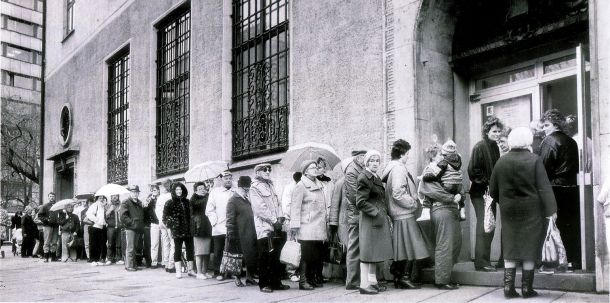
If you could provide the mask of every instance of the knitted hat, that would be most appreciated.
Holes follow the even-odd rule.
[[[367,151],[364,157],[364,161],[365,167],[372,156],[378,156],[380,159],[381,157],[379,152],[375,150],[370,150],[368,151]]]
[[[308,167],[312,164],[316,164],[316,160],[305,160],[307,161],[303,161],[301,165],[301,173],[305,174],[306,171]]]
[[[249,176],[240,176],[237,183],[238,187],[244,187],[249,188],[251,185],[251,177]]]
[[[448,154],[453,154],[457,152],[457,146],[455,142],[451,140],[449,140],[445,142],[442,147],[441,154],[445,155]]]

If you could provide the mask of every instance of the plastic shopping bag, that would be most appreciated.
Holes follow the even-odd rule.
[[[485,210],[484,217],[484,233],[488,233],[492,232],[495,228],[496,224],[496,219],[492,209],[493,199],[489,194],[490,193],[486,192],[483,197],[484,199],[484,212]]]
[[[301,256],[301,248],[300,243],[294,241],[287,241],[284,246],[281,252],[280,258],[280,262],[294,267],[299,267]]]

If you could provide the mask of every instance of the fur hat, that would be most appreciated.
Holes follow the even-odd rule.
[[[238,187],[242,187],[249,188],[251,187],[251,177],[249,176],[240,176],[237,183]]]
[[[441,154],[445,155],[449,154],[453,154],[457,153],[457,147],[456,143],[452,140],[450,139],[444,143],[441,150]]]
[[[381,156],[379,152],[375,150],[371,150],[367,151],[364,157],[364,161],[365,167],[372,156],[379,156],[377,157],[381,158]]]

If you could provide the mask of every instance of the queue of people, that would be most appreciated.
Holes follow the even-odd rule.
[[[352,157],[340,164],[342,176],[336,181],[327,176],[328,165],[324,157],[303,161],[293,180],[279,197],[271,177],[272,167],[269,163],[255,165],[251,176],[241,176],[235,188],[232,172],[226,170],[218,176],[221,186],[213,188],[213,180],[203,180],[194,184],[190,199],[185,184],[168,181],[161,186],[151,185],[151,195],[141,202],[137,185],[128,186],[129,197],[122,202],[114,195],[109,203],[106,196],[97,196],[75,211],[72,205],[60,212],[50,211],[56,200],[53,192],[35,216],[31,207],[25,209],[22,221],[24,236],[31,243],[39,238],[34,218],[42,224],[44,261],[55,260],[58,254],[58,236],[61,235],[61,261],[78,259],[71,244],[75,237],[84,236],[84,254],[92,265],[124,264],[127,271],[135,271],[139,266],[160,267],[182,279],[183,272],[200,280],[233,278],[237,287],[256,286],[266,293],[290,288],[281,282],[287,275],[287,267],[280,263],[280,253],[286,241],[299,241],[301,250],[300,264],[292,273],[298,280],[299,289],[306,291],[325,286],[324,261],[329,239],[341,239],[346,245],[345,268],[345,288],[369,295],[388,290],[383,281],[383,264],[390,261],[394,287],[398,289],[419,289],[418,270],[424,260],[434,259],[434,283],[439,289],[453,290],[459,287],[451,278],[452,269],[458,258],[462,242],[460,222],[465,220],[465,196],[462,160],[455,142],[449,140],[442,145],[436,143],[423,149],[427,162],[421,174],[414,177],[406,166],[412,145],[401,138],[392,143],[389,161],[382,170],[382,156],[378,151],[359,149],[352,151]],[[544,231],[549,220],[556,219],[570,262],[578,264],[580,251],[576,175],[578,171],[576,142],[565,133],[565,118],[558,110],[548,110],[532,129],[519,127],[509,131],[498,118],[490,117],[483,125],[482,139],[472,150],[467,169],[470,185],[468,192],[476,217],[474,264],[476,270],[490,272],[504,267],[504,293],[507,298],[519,296],[514,287],[517,266],[521,262],[523,270],[522,296],[526,298],[537,294],[532,287],[535,267],[539,260]],[[492,212],[499,205],[502,221],[500,259],[494,266],[490,259],[491,243],[495,232],[484,232],[485,195],[493,197]],[[245,270],[245,284],[240,274],[221,270],[222,255],[241,256]],[[426,207],[432,232],[426,232],[420,217]],[[568,264],[560,264],[559,270],[568,270]]]

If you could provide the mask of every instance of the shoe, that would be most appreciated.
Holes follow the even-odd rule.
[[[420,286],[415,284],[407,278],[406,277],[402,277],[394,280],[394,284],[396,289],[418,289],[421,287]]]
[[[364,288],[359,288],[359,290],[360,294],[371,295],[378,294],[378,291],[374,288],[373,288],[371,284],[371,286]]]
[[[257,286],[259,285],[257,281],[252,279],[246,279],[246,285],[249,286]]]
[[[218,281],[222,281],[226,278],[222,275],[218,275],[217,277],[216,275],[216,280]]]
[[[92,259],[88,258],[87,261],[87,263],[91,263],[94,261]]]
[[[379,284],[372,284],[371,287],[375,289],[379,292],[383,292],[387,290],[387,286]]]
[[[50,262],[49,261],[49,253],[44,253],[44,258],[43,262],[46,263]]]
[[[559,265],[555,270],[555,273],[571,273],[575,272],[571,269],[571,265],[561,264],[563,265]]]
[[[245,287],[245,286],[239,277],[236,276],[234,281],[237,287]]]
[[[116,262],[116,264],[121,265],[125,264],[124,263],[124,261],[122,260],[120,260]]]
[[[458,289],[458,286],[451,284],[435,284],[436,287],[441,290],[453,290]]]
[[[196,279],[201,280],[206,280],[209,278],[206,275],[202,274],[197,274],[196,277]]]
[[[528,298],[538,296],[538,294],[534,289],[533,291],[534,270],[522,270],[522,294],[523,298]]]
[[[359,286],[351,285],[349,285],[344,288],[347,290],[358,290],[359,288]]]
[[[4,251],[0,251],[0,254],[1,258],[5,258],[5,252]]]
[[[488,272],[495,272],[497,271],[495,267],[489,266],[484,266],[486,267],[476,268],[477,271]]]
[[[98,266],[99,264],[100,263],[93,261],[95,262],[93,262],[89,265],[94,266]]]
[[[174,268],[168,268],[170,269],[166,268],[166,271],[169,273],[176,273],[176,269]]]
[[[519,295],[515,289],[515,284],[516,268],[508,268],[510,269],[505,268],[504,271],[504,295],[507,299],[519,297]]]
[[[128,267],[130,268],[125,268],[126,272],[127,271],[133,272],[138,270],[137,269],[132,267]]]
[[[293,282],[298,282],[299,280],[299,275],[291,275],[290,277],[290,281]]]
[[[550,275],[554,274],[554,271],[545,267],[543,264],[539,269],[539,273],[543,274],[547,274]]]
[[[175,262],[175,275],[177,279],[181,279],[182,277],[182,263],[180,262]]]
[[[269,287],[264,287],[260,289],[261,292],[268,293],[272,293],[273,291],[273,289]]]
[[[277,290],[286,290],[290,289],[290,286],[289,285],[281,284],[281,282],[278,286],[272,287],[272,289]]]

